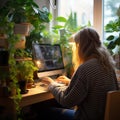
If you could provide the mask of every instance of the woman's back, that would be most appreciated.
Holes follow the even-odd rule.
[[[80,81],[78,83],[80,86],[79,85],[77,89],[80,91],[82,91],[81,87],[82,88],[84,88],[86,90],[83,90],[85,96],[83,96],[84,98],[82,102],[81,100],[78,106],[78,110],[76,115],[78,116],[77,117],[79,116],[80,120],[103,120],[104,116],[105,105],[106,97],[107,92],[111,90],[116,90],[118,86],[116,85],[117,81],[116,76],[114,70],[111,70],[107,71],[103,69],[97,59],[94,58],[94,59],[89,60],[80,66],[77,71],[75,77],[73,77],[74,81],[77,82],[76,80]],[[81,93],[79,96],[79,99],[82,99]],[[77,114],[80,113],[78,115]],[[82,87],[81,86],[82,85]]]

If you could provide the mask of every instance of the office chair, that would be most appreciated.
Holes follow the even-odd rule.
[[[106,106],[105,111],[105,115],[104,120],[120,120],[120,91],[119,90],[117,91],[110,91],[107,93]]]

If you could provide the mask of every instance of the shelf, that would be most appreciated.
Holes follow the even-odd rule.
[[[32,61],[32,58],[28,57],[26,58],[15,58],[16,61]]]

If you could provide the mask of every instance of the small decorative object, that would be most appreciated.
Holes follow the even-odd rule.
[[[28,92],[27,87],[27,86],[28,81],[32,81],[30,80],[35,81],[33,80],[34,74],[34,72],[39,69],[34,65],[35,64],[31,61],[19,61],[17,64],[18,74],[19,86],[21,90],[21,94],[24,94]]]

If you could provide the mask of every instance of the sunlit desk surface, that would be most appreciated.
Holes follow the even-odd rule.
[[[47,92],[46,88],[40,86],[40,83],[36,83],[36,87],[35,88],[27,89],[29,90],[27,94],[23,94],[22,97],[22,99],[20,103],[20,106],[23,107],[36,103],[44,101],[49,100],[54,98],[52,94],[48,91]]]

